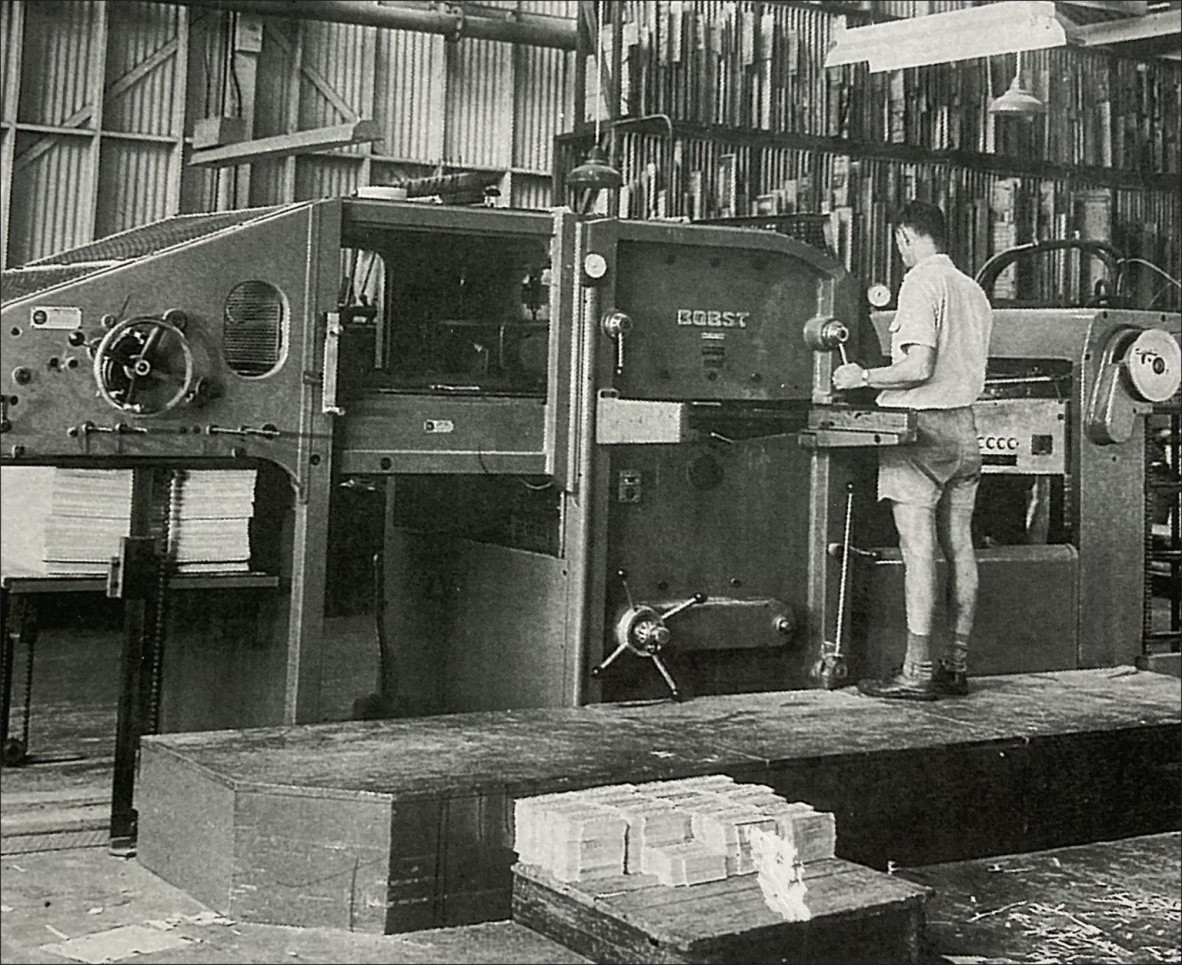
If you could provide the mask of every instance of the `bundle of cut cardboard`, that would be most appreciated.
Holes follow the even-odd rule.
[[[649,874],[665,885],[690,885],[758,871],[752,847],[753,831],[782,838],[801,864],[834,857],[836,831],[833,813],[819,812],[804,802],[789,802],[764,785],[735,783],[729,776],[718,774],[641,784],[621,784],[521,798],[514,803],[515,846],[520,862],[539,866],[564,883],[622,874]]]
[[[48,515],[44,522],[44,566],[47,575],[102,575],[106,573],[109,559],[118,552],[120,538],[128,534],[132,493],[132,474],[130,470],[86,470],[57,468],[53,475]]]
[[[255,470],[197,470],[177,472],[169,498],[168,555],[180,573],[248,571],[250,552],[249,526],[254,510]],[[58,468],[54,473],[48,514],[44,522],[44,571],[46,575],[106,575],[110,558],[118,554],[120,539],[129,534],[132,494],[131,470],[94,470]]]
[[[241,572],[249,569],[250,551],[249,525],[254,511],[255,470],[191,470],[181,473],[171,501],[171,516],[169,530],[169,556],[175,563],[177,573],[218,572]]]

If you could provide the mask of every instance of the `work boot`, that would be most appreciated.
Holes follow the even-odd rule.
[[[933,681],[939,693],[951,696],[966,696],[969,692],[966,671],[959,671],[951,669],[945,660],[939,660],[933,671]]]
[[[883,679],[866,679],[858,681],[857,686],[860,692],[868,696],[886,698],[919,701],[933,701],[939,699],[940,694],[933,680],[908,675],[901,672],[894,676]]]

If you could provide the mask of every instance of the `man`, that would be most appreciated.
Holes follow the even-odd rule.
[[[942,211],[934,205],[912,200],[901,212],[895,228],[896,245],[908,270],[899,292],[897,312],[891,325],[891,365],[867,369],[855,363],[844,364],[833,372],[833,386],[840,391],[869,386],[881,389],[878,400],[880,406],[916,409],[919,436],[913,444],[880,450],[878,497],[890,501],[902,552],[908,633],[906,656],[901,673],[888,679],[859,681],[859,689],[870,696],[929,701],[945,694],[967,694],[967,656],[977,600],[978,576],[970,526],[982,467],[972,406],[983,390],[993,313],[983,290],[945,255],[946,227]],[[932,668],[931,637],[936,600],[936,545],[938,541],[949,564],[952,589],[954,634],[945,659]]]

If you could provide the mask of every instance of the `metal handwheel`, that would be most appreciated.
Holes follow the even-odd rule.
[[[147,316],[128,319],[115,325],[101,340],[95,352],[93,370],[100,396],[114,408],[140,416],[160,415],[194,398],[194,356],[188,340],[178,324],[156,317]]]

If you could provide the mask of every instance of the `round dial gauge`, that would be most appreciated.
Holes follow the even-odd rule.
[[[606,260],[602,254],[592,252],[585,256],[583,268],[587,276],[593,279],[600,279],[606,274],[608,266]]]

